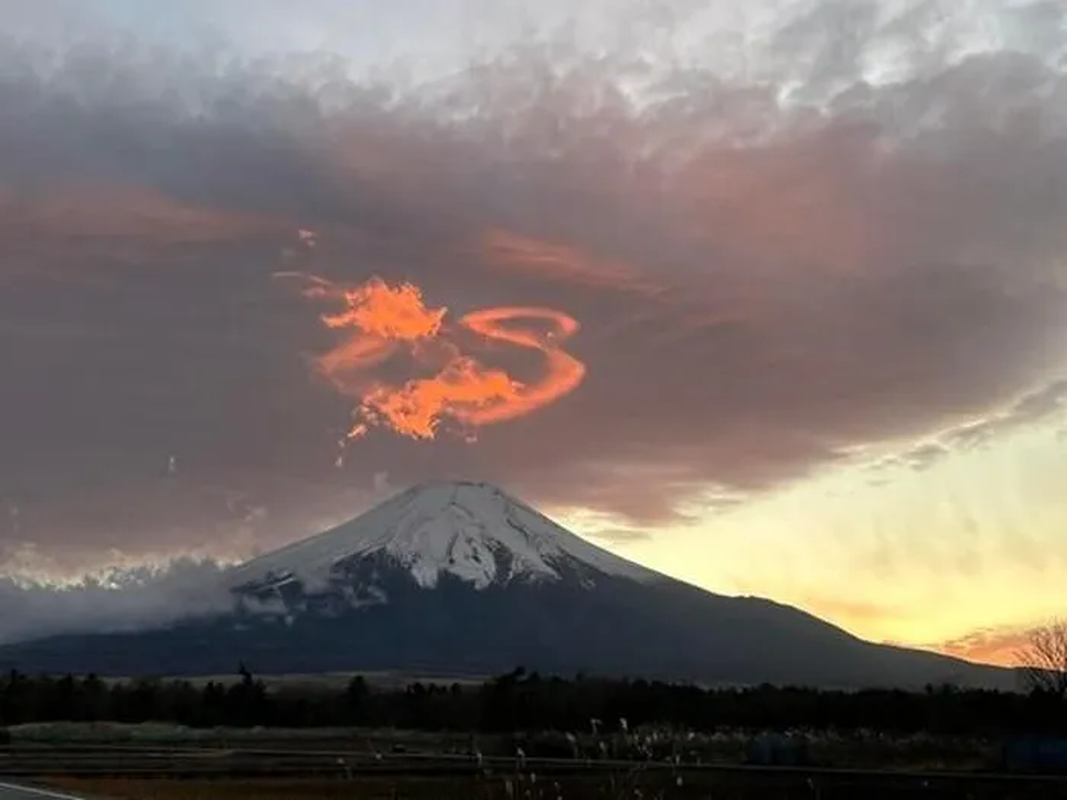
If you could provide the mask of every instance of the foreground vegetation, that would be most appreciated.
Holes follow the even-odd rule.
[[[1067,796],[1064,786],[1041,781],[1021,781],[1010,784],[979,779],[935,781],[901,780],[841,776],[829,779],[770,775],[723,775],[678,781],[676,776],[637,772],[595,777],[545,778],[526,773],[454,779],[409,778],[338,780],[231,780],[197,781],[100,779],[56,781],[53,786],[85,796],[115,800],[340,800],[555,800],[854,800],[911,800],[917,796],[930,800],[1052,800]]]
[[[983,774],[1007,769],[1005,745],[1021,736],[1067,734],[1067,703],[1054,693],[1035,691],[1028,695],[934,687],[915,693],[896,691],[834,692],[795,688],[704,689],[658,682],[546,677],[520,670],[474,685],[420,683],[376,688],[357,675],[343,684],[266,682],[242,669],[233,679],[104,681],[95,677],[7,675],[0,677],[0,735],[6,730],[11,748],[7,764],[42,764],[52,778],[52,785],[89,797],[150,800],[213,800],[329,798],[568,800],[608,798],[752,800],[922,797],[1019,798],[1067,797],[1067,783],[1007,782]],[[893,775],[860,773],[855,770],[897,770]],[[280,767],[300,762],[298,774]],[[767,764],[793,769],[763,771]]]

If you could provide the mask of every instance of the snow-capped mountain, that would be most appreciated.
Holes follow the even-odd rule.
[[[0,669],[94,672],[101,674],[213,674],[232,671],[239,662],[261,673],[393,670],[488,674],[523,667],[558,673],[588,672],[722,683],[793,683],[836,686],[919,685],[944,681],[1010,688],[1015,683],[1012,673],[929,653],[867,643],[798,609],[757,598],[720,596],[675,580],[599,549],[487,483],[430,483],[409,489],[351,521],[237,567],[226,574],[223,590],[234,602],[227,612],[152,630],[57,637],[0,647]]]
[[[439,482],[414,487],[390,499],[365,514],[325,532],[250,561],[230,573],[234,588],[261,591],[296,583],[311,594],[344,583],[352,576],[352,566],[373,556],[381,557],[408,572],[418,586],[433,589],[445,573],[481,589],[517,582],[559,581],[581,576],[587,586],[595,585],[595,575],[617,576],[645,582],[665,577],[621,558],[578,537],[530,507],[486,483],[464,482]]]

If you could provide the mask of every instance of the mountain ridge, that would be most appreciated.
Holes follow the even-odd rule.
[[[239,661],[264,674],[373,670],[500,673],[519,665],[559,674],[581,671],[716,684],[770,683],[857,688],[880,686],[919,687],[943,682],[1014,689],[1014,676],[1008,671],[935,654],[867,642],[800,609],[761,598],[721,596],[630,562],[591,544],[490,484],[465,481],[424,484],[405,490],[354,519],[231,569],[224,576],[235,605],[231,611],[146,631],[62,636],[0,647],[0,668],[129,674],[212,674],[231,670]]]

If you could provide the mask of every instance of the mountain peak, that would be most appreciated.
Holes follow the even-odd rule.
[[[421,587],[434,587],[442,574],[450,574],[479,588],[519,580],[532,582],[564,580],[564,575],[598,573],[641,581],[656,580],[662,576],[589,543],[490,483],[471,481],[433,481],[411,487],[352,520],[249,562],[234,570],[234,577],[240,584],[298,580],[307,589],[328,586],[343,565],[381,554],[405,569]]]

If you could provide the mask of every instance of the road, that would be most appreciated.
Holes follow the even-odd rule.
[[[45,789],[0,782],[0,800],[82,800],[72,795]]]

